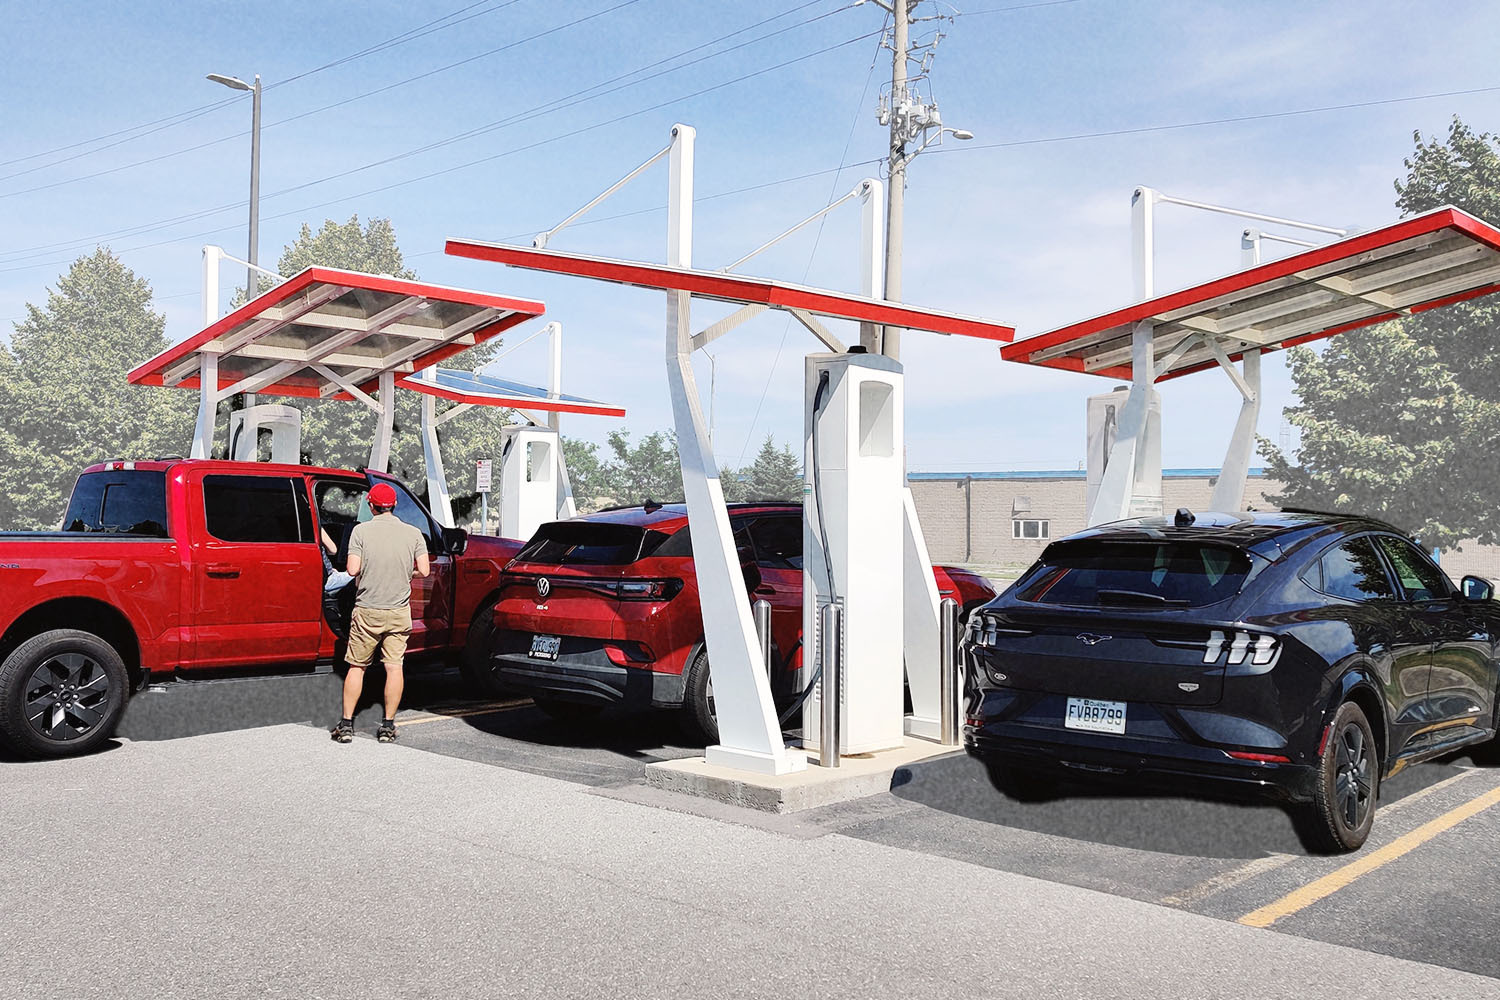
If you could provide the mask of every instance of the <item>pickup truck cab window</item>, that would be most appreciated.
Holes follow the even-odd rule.
[[[167,538],[166,491],[165,473],[161,471],[114,470],[90,473],[79,476],[60,528],[68,532],[102,532]]]
[[[304,484],[301,477],[208,475],[203,478],[203,495],[206,527],[210,535],[222,541],[275,543],[310,542],[314,538]]]

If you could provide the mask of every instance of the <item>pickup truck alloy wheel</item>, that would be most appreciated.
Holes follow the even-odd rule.
[[[77,630],[62,629],[43,633],[20,645],[0,666],[0,734],[19,751],[35,756],[53,756],[90,751],[110,737],[122,714],[128,691],[128,681],[124,666],[115,650],[97,636]]]

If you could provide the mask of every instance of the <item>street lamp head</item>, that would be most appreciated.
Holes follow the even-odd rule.
[[[971,131],[960,129],[949,129],[950,133],[957,139],[963,141],[973,140],[974,135]]]
[[[247,91],[254,90],[253,86],[237,78],[218,74],[208,74],[206,78],[213,82],[218,83],[236,90]]]

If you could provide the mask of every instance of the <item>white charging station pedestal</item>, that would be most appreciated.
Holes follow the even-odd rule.
[[[562,471],[560,434],[554,429],[531,425],[518,425],[502,428],[502,457],[500,463],[500,535],[507,538],[528,539],[541,524],[574,516],[573,501]]]
[[[843,671],[839,753],[843,755],[896,748],[904,744],[903,591],[904,444],[903,377],[900,363],[878,354],[813,354],[806,357],[804,532],[803,683],[810,680],[818,663],[820,608],[833,600],[843,605]],[[804,743],[818,747],[822,692],[814,691],[804,709]]]
[[[275,463],[300,464],[300,445],[301,411],[294,407],[280,404],[257,404],[230,413],[229,422],[230,459],[237,461],[260,461],[260,431],[268,430],[270,438],[270,461]]]
[[[1120,423],[1130,392],[1129,388],[1123,386],[1113,391],[1088,397],[1087,403],[1086,437],[1087,449],[1086,467],[1087,473],[1086,510],[1092,512],[1110,460],[1118,439]],[[1129,517],[1159,516],[1163,511],[1161,445],[1161,402],[1159,392],[1150,390],[1143,441],[1133,456],[1134,466],[1133,485],[1129,499]]]

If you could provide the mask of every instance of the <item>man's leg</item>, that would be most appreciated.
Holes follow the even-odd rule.
[[[343,686],[343,718],[352,719],[358,700],[362,693],[366,671],[366,667],[349,665]]]
[[[385,718],[394,719],[400,703],[404,688],[403,669],[401,659],[393,663],[389,661],[385,661],[386,680],[384,690],[384,698]]]

